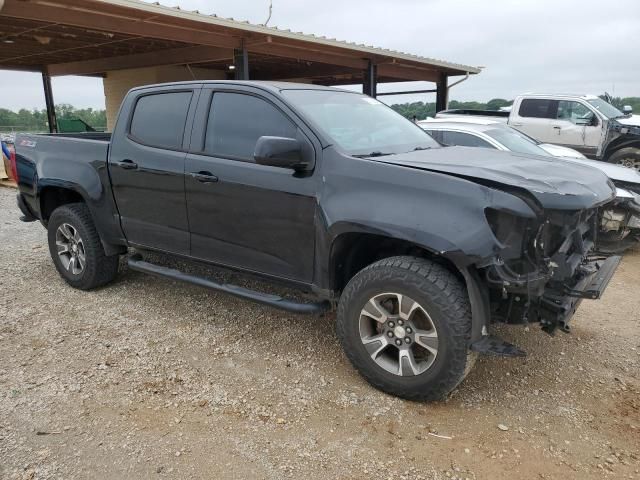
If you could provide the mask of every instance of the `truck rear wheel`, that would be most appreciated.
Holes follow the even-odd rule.
[[[463,283],[444,267],[426,259],[402,256],[385,259],[368,266],[352,278],[343,292],[338,307],[337,332],[347,356],[356,369],[375,387],[388,393],[411,400],[441,400],[458,386],[470,369],[475,358],[467,349],[471,333],[471,311],[467,293]]]
[[[82,203],[74,203],[61,206],[51,214],[48,224],[48,243],[51,257],[59,273],[68,284],[75,288],[83,290],[89,290],[111,282],[117,274],[119,259],[118,255],[106,256],[88,207]]]
[[[640,149],[631,147],[623,148],[613,153],[609,158],[608,162],[631,168],[632,168],[640,172]]]

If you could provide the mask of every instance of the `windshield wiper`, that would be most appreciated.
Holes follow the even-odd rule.
[[[428,150],[432,148],[433,147],[425,147],[417,146],[419,147],[415,147],[412,151],[417,151]]]
[[[352,157],[361,158],[379,157],[383,156],[392,155],[392,153],[386,153],[378,151],[375,151],[367,154],[352,155],[354,156]]]

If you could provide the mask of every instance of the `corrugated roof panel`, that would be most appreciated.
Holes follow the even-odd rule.
[[[239,21],[232,18],[226,18],[220,17],[215,14],[209,15],[202,14],[196,10],[192,11],[183,10],[178,7],[170,7],[163,5],[158,2],[148,3],[141,0],[96,0],[97,2],[110,4],[116,6],[132,8],[209,24],[255,33],[267,34],[276,37],[302,41],[358,51],[366,54],[387,56],[402,60],[406,60],[433,66],[470,73],[481,73],[479,68],[432,58],[420,56],[388,49],[350,42],[299,32],[293,32],[289,29],[283,30],[276,27],[272,27],[259,24],[253,24],[247,21]]]

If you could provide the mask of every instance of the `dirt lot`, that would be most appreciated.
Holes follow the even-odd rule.
[[[536,328],[500,328],[500,334],[530,353],[526,359],[512,360],[481,358],[470,376],[445,404],[419,404],[396,399],[370,388],[349,365],[335,340],[333,315],[322,318],[300,317],[130,271],[123,266],[118,280],[107,288],[88,293],[72,290],[57,276],[47,253],[45,230],[38,224],[19,223],[13,189],[0,189],[0,478],[257,478],[354,479],[377,478],[412,479],[603,479],[640,478],[640,251],[626,257],[602,302],[584,301],[575,320],[573,334],[550,337]]]

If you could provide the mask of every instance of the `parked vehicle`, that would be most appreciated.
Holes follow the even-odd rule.
[[[436,118],[467,116],[482,116],[506,122],[510,126],[541,142],[562,145],[578,150],[589,158],[616,164],[640,170],[640,116],[631,114],[631,107],[626,107],[622,112],[597,96],[591,95],[523,94],[516,98],[510,112],[479,110],[446,110],[437,114]]]
[[[615,189],[602,172],[571,163],[560,164],[542,157],[515,157],[508,152],[440,146],[420,128],[371,97],[326,87],[282,83],[213,81],[180,83],[134,89],[125,97],[113,134],[23,135],[17,136],[18,202],[26,220],[40,220],[48,230],[49,249],[56,269],[71,287],[87,290],[104,285],[116,278],[119,258],[130,246],[143,253],[150,250],[251,273],[310,292],[317,301],[303,303],[215,281],[145,261],[138,253],[128,259],[129,268],[191,283],[294,312],[319,313],[337,307],[337,332],[346,354],[359,372],[375,387],[404,398],[433,400],[443,398],[463,380],[478,353],[512,356],[524,354],[518,348],[488,334],[491,322],[524,323],[539,322],[546,331],[569,330],[569,321],[583,298],[600,298],[621,257],[592,257],[598,208],[615,197]],[[553,166],[553,179],[544,172]]]
[[[449,146],[454,145],[487,148],[518,153],[558,157],[565,161],[572,161],[598,169],[609,177],[617,188],[617,196],[611,203],[601,209],[600,218],[600,232],[598,236],[598,249],[605,252],[620,252],[637,244],[640,239],[640,172],[620,166],[587,159],[580,153],[567,147],[540,143],[503,123],[488,119],[472,117],[466,118],[447,118],[419,121],[419,125],[441,144]],[[548,175],[554,175],[551,170]]]
[[[8,179],[15,182],[16,173],[14,168],[15,162],[14,150],[13,143],[6,140],[0,140],[0,144],[2,161],[0,164],[0,180]]]

